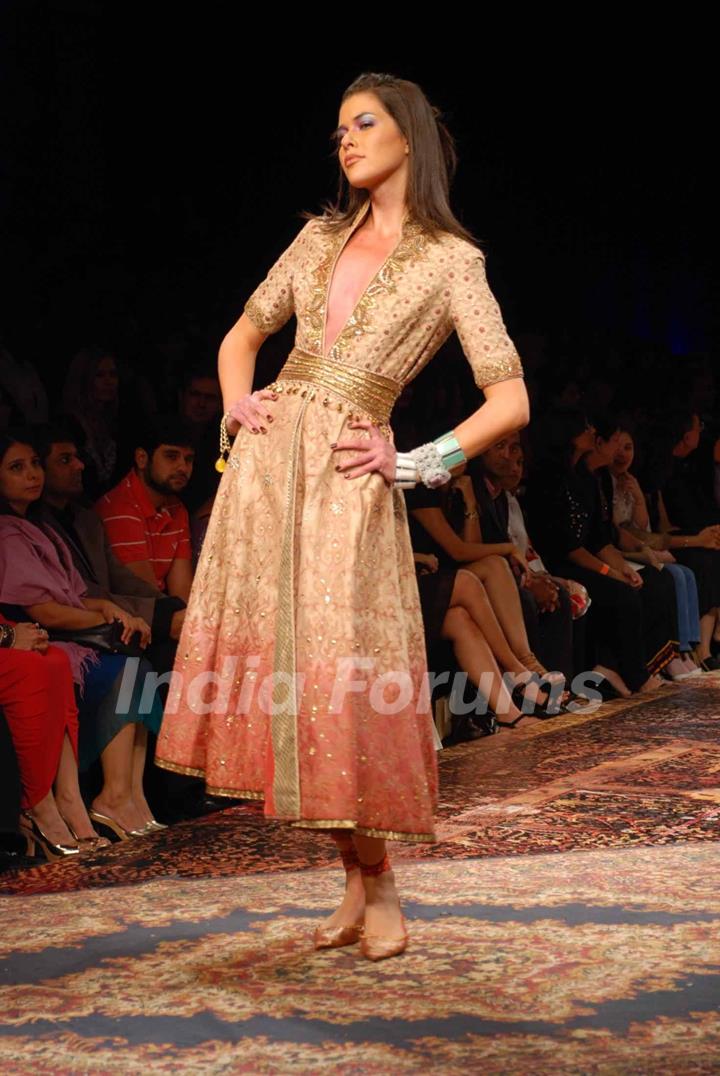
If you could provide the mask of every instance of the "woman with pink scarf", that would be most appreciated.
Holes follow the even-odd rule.
[[[29,432],[8,431],[0,435],[0,603],[5,614],[35,621],[44,628],[77,631],[116,620],[121,620],[126,642],[137,628],[136,620],[111,602],[86,597],[86,587],[63,540],[43,520],[38,504],[44,484],[44,473]],[[148,712],[142,714],[140,701],[148,663],[142,658],[130,697],[118,705],[127,657],[119,654],[101,653],[71,641],[56,644],[66,652],[80,699],[79,766],[83,771],[99,756],[103,772],[103,785],[90,810],[92,820],[121,839],[139,836],[161,826],[154,820],[142,790],[148,728],[157,732],[162,714],[156,695]]]

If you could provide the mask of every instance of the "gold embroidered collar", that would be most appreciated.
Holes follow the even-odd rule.
[[[326,357],[340,360],[353,340],[374,330],[372,326],[372,313],[382,295],[395,290],[397,276],[403,269],[408,261],[421,255],[426,243],[426,237],[421,225],[406,212],[401,225],[401,236],[396,246],[384,261],[363,292],[350,316],[336,338]],[[335,266],[344,247],[365,218],[370,208],[369,198],[359,210],[346,230],[331,244],[327,254],[315,269],[313,275],[313,296],[308,313],[308,336],[314,352],[322,358],[325,347],[325,332],[328,297]]]

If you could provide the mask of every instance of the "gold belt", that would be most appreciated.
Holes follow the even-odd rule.
[[[380,374],[333,360],[318,357],[295,347],[279,374],[276,382],[269,386],[279,392],[301,393],[300,387],[284,388],[284,382],[304,382],[312,386],[306,393],[313,400],[317,393],[317,386],[335,394],[380,423],[387,423],[394,404],[403,389],[402,383]],[[326,406],[332,406],[333,402],[326,396],[321,402]]]

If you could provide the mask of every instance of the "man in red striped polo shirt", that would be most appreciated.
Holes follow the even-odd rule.
[[[125,478],[98,501],[95,507],[103,522],[114,555],[138,576],[155,585],[168,594],[187,601],[192,583],[192,556],[188,512],[177,496],[186,486],[192,472],[194,456],[191,431],[182,419],[173,416],[157,419],[150,427],[135,451],[135,464]]]

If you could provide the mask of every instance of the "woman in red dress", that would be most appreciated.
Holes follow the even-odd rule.
[[[77,855],[80,850],[93,850],[109,842],[94,831],[79,790],[77,762],[78,715],[69,658],[59,647],[49,645],[46,631],[36,624],[26,623],[14,624],[0,615],[0,701],[14,746],[21,778],[21,831],[26,837],[30,854],[38,844],[48,858]]]

